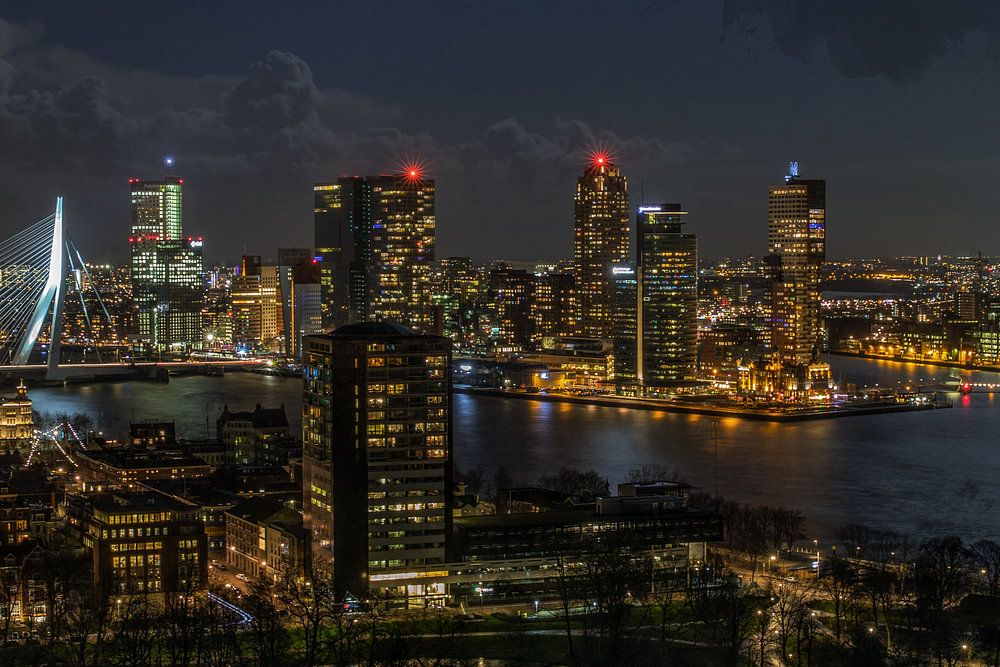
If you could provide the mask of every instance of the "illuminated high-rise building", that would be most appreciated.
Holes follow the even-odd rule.
[[[167,175],[161,182],[134,178],[128,180],[131,186],[131,221],[132,235],[154,240],[181,240],[183,232],[183,178]]]
[[[536,277],[524,270],[508,269],[495,269],[489,272],[488,281],[488,303],[497,316],[498,329],[496,333],[496,341],[502,344],[528,349],[531,345],[535,335],[535,322],[532,316]]]
[[[129,180],[131,192],[131,272],[133,299],[135,306],[134,331],[153,350],[182,350],[202,346],[202,308],[204,301],[204,279],[201,237],[184,237],[182,220],[183,180],[176,176],[166,176],[163,181],[151,181],[133,178]]]
[[[314,187],[314,239],[315,255],[320,267],[324,321],[331,329],[350,322],[368,320],[371,314],[372,276],[375,264],[372,245],[371,186],[364,177],[340,177],[337,181],[316,183]]]
[[[614,285],[611,276],[612,267],[626,262],[629,257],[629,234],[627,181],[606,153],[597,153],[584,173],[578,180],[575,201],[575,226],[574,253],[576,276],[577,304],[576,330],[578,335],[610,339],[613,328]]]
[[[321,267],[325,311],[328,325],[334,326],[351,321],[390,321],[403,323],[420,331],[430,331],[434,326],[430,275],[435,249],[436,228],[434,180],[424,179],[418,167],[409,167],[402,174],[342,178],[334,182],[318,183],[314,185],[316,251]]]
[[[399,580],[419,578],[418,572],[440,570],[431,566],[445,563],[445,544],[451,531],[453,474],[451,401],[449,370],[452,343],[444,337],[421,335],[399,324],[367,322],[347,325],[327,334],[303,337],[304,388],[303,409],[303,525],[311,531],[315,567],[331,568],[339,597],[349,592],[361,597],[370,589],[391,589],[390,593],[408,592]],[[409,584],[410,596],[444,597],[443,584]]]
[[[620,265],[611,268],[615,292],[612,338],[614,355],[614,380],[620,391],[637,387],[639,375],[637,370],[638,352],[638,281],[636,269],[630,265]],[[626,393],[636,393],[632,389]]]
[[[536,276],[533,298],[531,304],[531,313],[535,332],[533,338],[536,347],[540,345],[543,338],[549,336],[571,336],[575,330],[575,280],[571,273],[552,272]]]
[[[276,350],[279,337],[282,335],[282,314],[278,266],[262,264],[260,256],[243,256],[239,272],[233,279],[230,292],[232,309],[234,342],[245,349],[258,348]]]
[[[822,179],[804,179],[799,177],[797,163],[792,162],[783,184],[769,187],[769,228],[768,265],[771,272],[771,345],[784,365],[807,364],[817,356],[822,336],[820,313],[820,270],[825,257],[826,205],[826,181]]]
[[[681,231],[687,214],[678,204],[667,204],[656,206],[640,206],[637,213],[637,355],[636,368],[639,382],[646,387],[654,387],[658,384],[695,379],[697,363],[697,301],[698,297],[697,244],[695,235]]]
[[[303,335],[323,333],[323,320],[321,278],[321,264],[310,249],[304,248],[278,249],[278,254],[278,271],[280,288],[284,351],[286,355],[297,358],[301,357],[301,344]]]

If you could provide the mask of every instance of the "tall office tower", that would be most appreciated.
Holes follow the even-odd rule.
[[[284,352],[288,357],[301,358],[301,343],[303,335],[322,333],[324,329],[323,322],[323,313],[321,263],[310,248],[279,249],[278,254],[278,273],[280,300],[282,333],[285,345]]]
[[[627,182],[605,153],[597,153],[585,172],[578,180],[575,201],[575,233],[574,246],[578,313],[576,325],[578,335],[610,339],[612,332],[613,283],[610,277],[612,267],[626,262],[629,257],[629,235]]]
[[[436,230],[434,181],[423,178],[418,168],[410,168],[404,174],[341,178],[334,182],[314,184],[316,254],[320,261],[324,293],[324,309],[328,325],[336,326],[351,321],[396,321],[427,331],[434,327],[430,280],[431,264],[434,259]]]
[[[533,343],[540,346],[542,337],[553,336],[568,336],[574,334],[575,286],[573,275],[569,273],[546,273],[535,277],[534,297],[531,303],[531,317],[534,323]]]
[[[635,267],[627,265],[612,266],[612,274],[614,286],[614,307],[612,339],[614,356],[614,379],[620,393],[627,387],[637,387],[639,375],[637,370],[638,352],[638,279]]]
[[[133,295],[136,311],[133,320],[135,333],[154,350],[172,349],[177,350],[199,347],[202,342],[202,306],[204,302],[204,279],[201,237],[184,237],[182,219],[182,178],[167,175],[163,181],[151,181],[133,178],[129,180],[131,192],[131,275]]]
[[[507,269],[497,269],[490,271],[488,278],[488,303],[496,314],[498,326],[497,342],[526,349],[530,348],[535,332],[531,309],[534,295],[535,276],[523,270]]]
[[[637,363],[636,368],[639,382],[645,387],[654,387],[658,384],[695,378],[697,367],[697,312],[698,288],[696,235],[681,231],[687,214],[679,204],[666,203],[659,206],[639,206],[637,214],[637,276],[638,280]]]
[[[365,177],[340,177],[337,181],[314,184],[314,233],[315,255],[320,264],[325,324],[332,328],[351,322],[369,320],[375,262],[372,243],[371,185]]]
[[[413,573],[445,561],[445,542],[451,531],[453,470],[449,364],[452,344],[444,337],[421,335],[399,324],[370,322],[347,325],[329,334],[304,336],[303,475],[304,528],[311,529],[315,566],[332,567],[333,580],[339,596],[349,592],[360,597],[370,588],[391,588],[401,573]],[[410,591],[434,596],[445,592],[429,585],[427,591]]]
[[[261,323],[261,299],[260,280],[261,260],[260,256],[246,256],[242,257],[238,273],[233,276],[230,291],[230,299],[232,314],[233,338],[235,344],[245,350],[255,348],[260,341]]]
[[[414,168],[401,175],[385,175],[369,178],[372,194],[372,242],[376,264],[372,310],[373,319],[380,321],[399,322],[423,332],[430,331],[434,324],[431,302],[430,269],[434,259],[436,234],[435,201],[436,188],[433,180],[424,179],[418,169]]]
[[[825,259],[826,204],[826,181],[822,179],[803,179],[799,177],[797,163],[791,162],[784,184],[769,187],[769,253],[768,262],[771,272],[771,345],[785,365],[807,364],[817,355],[822,334],[820,316],[820,268]]]
[[[128,179],[131,186],[131,219],[132,235],[157,240],[181,240],[183,232],[182,210],[183,206],[183,179],[176,176],[167,176],[161,181],[152,181],[134,178]]]

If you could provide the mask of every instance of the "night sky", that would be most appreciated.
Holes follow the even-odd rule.
[[[163,156],[174,156],[186,186],[186,231],[206,237],[206,260],[234,261],[242,251],[274,257],[274,248],[312,244],[311,183],[341,175],[397,171],[406,160],[418,159],[438,184],[438,254],[527,259],[571,256],[574,182],[594,147],[608,148],[630,180],[631,203],[681,201],[706,258],[765,251],[767,186],[779,181],[789,160],[798,160],[802,175],[828,178],[828,235],[830,256],[1000,252],[998,165],[1000,153],[1000,10],[981,0],[938,2],[847,0],[641,0],[637,2],[269,2],[254,10],[251,2],[77,2],[8,2],[0,12],[0,232],[4,237],[50,212],[56,193],[65,195],[69,231],[90,260],[125,259],[129,224],[128,177],[161,177]]]

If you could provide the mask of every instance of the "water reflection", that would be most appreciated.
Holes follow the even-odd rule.
[[[782,424],[647,411],[459,395],[454,396],[456,465],[484,468],[488,475],[503,465],[515,480],[530,483],[562,466],[598,469],[615,483],[634,467],[653,462],[681,470],[689,481],[706,489],[715,488],[715,432],[718,428],[718,484],[721,493],[748,501],[798,507],[807,514],[817,535],[831,535],[840,524],[854,520],[920,534],[954,532],[967,537],[1000,537],[1000,453],[996,439],[1000,424],[993,393],[956,397],[955,409]],[[300,427],[301,385],[298,380],[237,374],[219,378],[186,377],[167,384],[129,383],[38,389],[31,391],[39,411],[91,412],[102,429],[123,436],[131,418],[174,418],[182,435],[195,438],[214,433],[214,420],[224,405],[240,408],[284,403],[293,429]],[[889,384],[956,375],[972,382],[999,382],[999,374],[931,368],[917,364],[832,358],[835,375],[859,384]]]

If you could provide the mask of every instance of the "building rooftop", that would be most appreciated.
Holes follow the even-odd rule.
[[[564,525],[568,526],[589,523],[608,523],[624,519],[648,519],[652,517],[661,517],[665,518],[718,516],[697,508],[686,507],[668,511],[663,511],[652,514],[609,513],[597,514],[592,507],[587,509],[551,511],[498,515],[478,515],[455,517],[453,521],[456,528],[470,530]]]
[[[209,466],[204,460],[177,450],[149,450],[130,448],[118,448],[107,450],[97,451],[91,450],[78,456],[85,458],[119,469],[142,469],[160,467],[182,467]]]
[[[359,322],[342,326],[333,331],[330,335],[340,337],[386,337],[415,336],[419,335],[413,330],[403,325],[389,322],[369,322]]]
[[[301,515],[289,508],[282,502],[266,497],[252,497],[241,502],[229,509],[226,513],[247,521],[257,523],[272,521],[276,523],[292,525],[296,525],[295,516],[298,515],[298,523],[301,524]]]
[[[289,424],[283,403],[278,408],[265,408],[258,403],[253,411],[243,411],[233,412],[229,410],[228,405],[224,406],[224,409],[218,420],[221,425],[231,421],[250,421],[255,428],[287,428]]]
[[[192,506],[171,497],[155,491],[117,491],[113,492],[103,492],[85,495],[84,499],[95,509],[109,513],[123,512],[127,511],[132,512],[140,510],[146,511],[159,510],[190,510]]]

